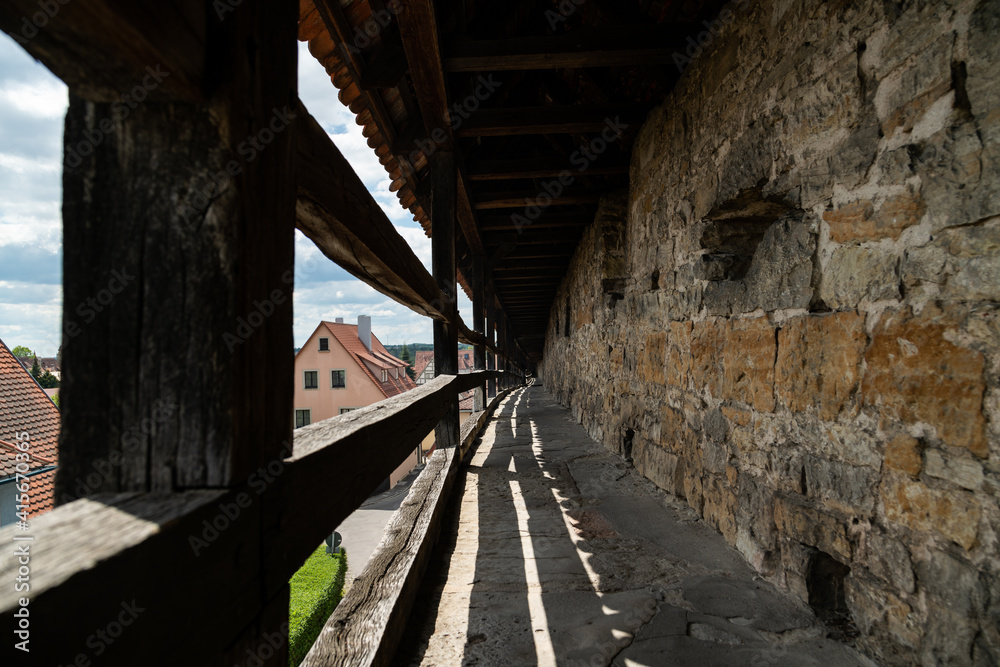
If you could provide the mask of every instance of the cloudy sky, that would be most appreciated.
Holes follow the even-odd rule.
[[[60,344],[62,291],[61,143],[68,96],[66,87],[43,66],[36,62],[7,35],[0,33],[0,337],[10,348],[24,344],[41,356],[55,356]],[[344,317],[346,322],[355,322],[360,314],[372,315],[374,332],[384,344],[433,341],[431,322],[376,292],[327,260],[309,240],[296,230],[296,272],[294,328],[296,346],[301,346],[322,319]],[[389,177],[367,144],[351,112],[339,102],[336,91],[322,67],[300,43],[299,58],[300,97],[352,165],[363,182],[429,271],[431,259],[430,241],[389,189]],[[471,325],[471,305],[462,293],[458,307]]]

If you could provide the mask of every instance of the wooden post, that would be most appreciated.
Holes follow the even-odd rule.
[[[485,272],[483,258],[477,255],[473,257],[472,279],[473,303],[473,330],[485,335]],[[475,370],[486,370],[486,348],[482,345],[476,345],[474,349],[474,362]],[[482,411],[486,404],[486,387],[484,385],[475,389],[474,412]]]
[[[245,487],[254,472],[289,455],[292,426],[292,298],[296,199],[294,113],[297,102],[297,4],[245,3],[219,15],[199,0],[135,0],[131,3],[72,3],[53,20],[43,40],[45,61],[68,80],[71,95],[64,136],[63,213],[64,219],[63,406],[56,494],[58,504],[102,492],[166,492]],[[246,542],[242,562],[212,563],[213,554],[202,558],[202,568],[249,579],[245,597],[213,603],[234,609],[234,618],[250,620],[235,637],[208,626],[183,641],[198,659],[214,660],[227,645],[240,662],[287,621],[288,586],[264,587],[261,543],[276,529],[275,513],[260,500],[244,507],[224,538]],[[177,590],[174,609],[161,603],[139,622],[155,624],[182,610],[184,591]],[[189,24],[196,38],[146,48],[141,36],[174,35]],[[287,665],[286,642],[279,642],[262,664]],[[111,602],[96,594],[91,601],[100,619]],[[83,44],[93,44],[94,59],[78,57]],[[180,20],[175,27],[152,20],[159,15]],[[106,658],[113,664],[117,643]],[[100,21],[85,18],[101,12]]]
[[[495,327],[495,316],[496,310],[494,293],[492,283],[489,283],[486,287],[485,302],[486,334],[488,342],[495,346],[496,342]],[[487,370],[496,370],[496,356],[494,352],[488,351],[486,357],[486,366]],[[495,379],[487,381],[488,394],[488,398],[492,399],[497,393],[497,384]]]
[[[455,241],[456,223],[457,171],[454,155],[451,151],[440,150],[431,158],[433,207],[432,212],[432,268],[434,277],[446,303],[442,306],[451,318],[450,322],[433,320],[434,342],[435,375],[458,374],[457,282]],[[447,448],[459,446],[459,419],[458,394],[435,429],[436,448]]]

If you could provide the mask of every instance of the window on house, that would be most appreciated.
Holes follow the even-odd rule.
[[[329,351],[329,338],[319,338],[319,351]]]
[[[340,414],[342,415],[348,413],[357,409],[358,408],[340,408],[339,413]]]
[[[311,424],[311,409],[303,409],[301,410],[295,410],[295,429]]]
[[[318,371],[313,370],[311,371],[304,371],[304,389],[318,389]]]
[[[388,380],[388,374],[387,370],[383,369],[381,373],[382,377],[382,382],[387,382]]]
[[[331,370],[331,388],[346,388],[346,370]]]
[[[399,377],[399,369],[397,368],[393,368],[393,375],[394,379],[398,379]]]

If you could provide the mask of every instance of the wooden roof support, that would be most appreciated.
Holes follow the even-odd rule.
[[[633,67],[637,64],[656,65],[671,63],[675,51],[682,50],[686,37],[699,31],[692,26],[674,23],[667,25],[633,25],[582,27],[562,34],[490,40],[455,40],[447,45],[444,65],[449,72],[472,72],[607,67]]]
[[[0,28],[66,83],[75,94],[93,101],[113,102],[137,87],[143,88],[144,99],[155,100],[174,99],[198,102],[207,99],[207,68],[213,63],[206,57],[207,21],[216,14],[207,10],[203,2],[184,0],[164,0],[157,2],[98,0],[53,3],[54,14],[44,10],[37,0],[8,0],[0,5]],[[27,19],[40,13],[46,20],[42,29]]]
[[[572,105],[568,106],[552,106],[488,109],[482,109],[472,114],[461,125],[457,131],[458,137],[510,136],[544,134],[604,133],[605,144],[619,138],[629,127],[640,124],[650,109],[644,105],[602,105],[594,106]],[[585,165],[591,159],[580,153],[580,162]]]
[[[522,224],[519,229],[516,225],[518,220],[512,217],[511,213],[497,213],[481,216],[480,227],[484,232],[498,231],[511,232],[520,236],[530,235],[541,229],[572,228],[581,229],[594,221],[596,210],[578,211],[566,211],[560,207],[556,209],[548,209],[533,220],[529,219],[530,224]],[[523,215],[523,211],[514,211]]]
[[[599,203],[601,194],[591,189],[581,188],[566,188],[556,197],[552,197],[544,190],[529,190],[479,194],[474,196],[474,202],[473,207],[478,210],[502,209],[507,208],[524,209],[531,206],[539,207],[543,204],[550,206],[590,205]]]
[[[589,163],[583,172],[579,172],[580,164],[571,164],[569,157],[551,157],[523,158],[513,158],[490,160],[483,160],[472,163],[469,168],[469,180],[475,181],[531,179],[538,178],[557,178],[566,171],[575,176],[602,176],[628,173],[629,165],[628,160],[621,156],[605,159],[600,158],[595,162]]]
[[[445,299],[447,321],[435,320],[433,324],[435,376],[458,374],[457,279],[455,236],[457,228],[456,214],[457,192],[457,169],[453,153],[449,151],[440,151],[431,157],[431,167],[433,210],[432,262],[434,278]],[[456,394],[448,404],[444,414],[435,429],[436,448],[447,449],[458,447],[459,423],[459,412],[458,399]]]
[[[404,49],[415,90],[420,92],[417,96],[428,137],[434,142],[438,149],[450,150],[453,141],[443,63],[441,58],[437,19],[433,0],[409,0],[405,5],[405,9],[397,15]]]

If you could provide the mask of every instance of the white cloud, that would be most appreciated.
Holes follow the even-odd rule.
[[[0,89],[0,106],[8,106],[29,115],[58,119],[63,118],[68,104],[68,96],[67,87],[59,80],[49,80],[29,82],[19,81],[11,81],[4,83]]]

